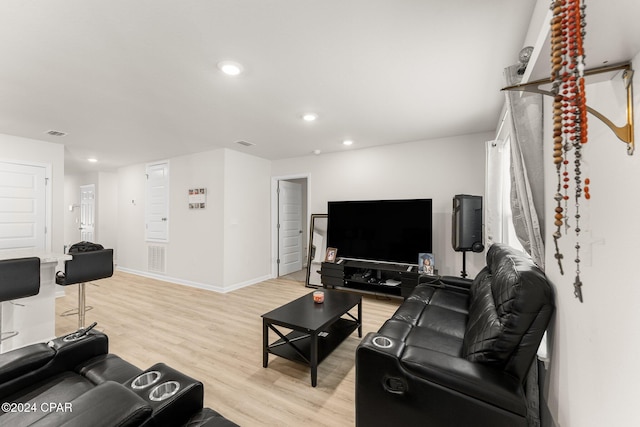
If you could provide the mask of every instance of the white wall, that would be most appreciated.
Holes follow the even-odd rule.
[[[65,175],[64,180],[64,208],[63,212],[64,220],[64,245],[67,247],[79,241],[81,237],[79,228],[80,226],[80,192],[79,188],[82,182],[81,176],[77,175]],[[69,206],[75,206],[72,211],[69,210]]]
[[[169,159],[170,192],[169,225],[169,243],[152,243],[166,248],[166,272],[161,275],[149,272],[147,261],[147,243],[144,236],[145,165],[141,164],[119,169],[118,174],[118,211],[119,225],[118,232],[119,266],[122,270],[164,278],[179,283],[219,291],[227,291],[269,278],[270,212],[269,188],[270,182],[270,161],[226,149],[221,149]],[[188,209],[188,188],[207,188],[206,209]]]
[[[145,238],[145,193],[146,173],[144,164],[138,164],[119,169],[117,183],[117,215],[120,220],[117,232],[117,239],[119,268],[124,268],[138,272],[147,272],[147,256]]]
[[[105,247],[114,249],[114,261],[117,265],[118,259],[117,234],[119,225],[118,210],[118,178],[116,173],[110,172],[98,172],[96,188],[96,241]]]
[[[167,276],[178,278],[218,290],[223,290],[224,286],[223,280],[224,260],[223,256],[224,238],[223,228],[224,214],[224,150],[217,150],[179,157],[170,159],[170,197],[169,220],[169,241],[167,245]],[[205,209],[188,209],[188,192],[189,188],[207,188]]]
[[[481,133],[424,141],[391,145],[366,149],[347,149],[341,152],[274,161],[272,167],[272,176],[280,176],[310,174],[308,192],[311,214],[326,213],[326,203],[331,200],[348,200],[426,198],[433,198],[433,242],[436,264],[440,274],[459,276],[462,268],[462,254],[453,251],[451,244],[451,222],[452,200],[455,194],[484,195],[484,142],[493,139],[493,133]],[[467,271],[472,278],[484,264],[484,254],[467,253]]]
[[[599,120],[590,114],[588,118],[589,141],[584,148],[584,178],[591,178],[591,201],[581,201],[581,274],[584,303],[580,303],[573,295],[575,272],[575,235],[573,231],[559,240],[564,257],[565,276],[560,275],[554,256],[553,243],[553,212],[556,175],[551,159],[550,144],[546,145],[548,163],[545,167],[547,210],[547,228],[546,273],[555,285],[557,309],[553,328],[550,370],[546,395],[550,410],[557,426],[571,427],[629,426],[638,424],[637,416],[640,343],[640,282],[637,271],[640,254],[640,223],[637,218],[640,213],[640,149],[632,156],[626,155],[626,146]],[[618,125],[625,124],[626,96],[618,76],[614,81],[587,86],[587,103],[607,116]],[[636,111],[640,110],[640,81],[636,76],[634,86]],[[545,141],[552,141],[550,125],[551,115],[545,114]],[[633,69],[640,67],[640,57],[636,56]],[[545,109],[551,112],[551,99],[547,98]]]
[[[32,164],[46,165],[51,166],[51,188],[50,192],[51,214],[51,223],[48,231],[47,242],[50,246],[48,249],[62,254],[64,247],[64,217],[63,213],[64,205],[64,145],[8,135],[0,133],[0,159],[4,161],[22,161]]]
[[[225,150],[224,235],[224,285],[227,290],[271,277],[270,256],[271,241],[270,218],[270,176],[271,162],[266,160],[231,150]]]

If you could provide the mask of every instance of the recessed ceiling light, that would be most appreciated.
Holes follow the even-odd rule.
[[[312,122],[316,120],[317,120],[318,116],[316,113],[305,113],[302,117],[303,120],[308,122]]]
[[[315,149],[314,151],[313,149],[313,154],[317,155],[321,154],[321,150],[317,149]]]
[[[343,145],[348,146],[352,145],[353,143],[353,141],[351,140],[344,140],[342,143]]]
[[[224,73],[231,76],[236,76],[242,73],[243,69],[242,65],[236,62],[232,61],[221,61],[223,62],[218,63],[218,68]]]
[[[96,163],[98,160],[95,158],[89,158],[86,160],[92,163]]]

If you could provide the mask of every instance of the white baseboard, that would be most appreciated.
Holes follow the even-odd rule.
[[[208,284],[187,280],[150,272],[142,271],[118,266],[116,269],[120,271],[141,276],[191,287],[208,290],[220,293],[226,293],[252,285],[270,279],[271,275],[268,275],[232,285],[227,287]]]

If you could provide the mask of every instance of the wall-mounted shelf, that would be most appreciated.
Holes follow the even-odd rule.
[[[633,87],[632,81],[634,72],[629,62],[624,64],[602,67],[585,71],[585,77],[606,73],[619,71],[623,71],[622,76],[625,85],[627,98],[626,116],[626,124],[620,127],[616,125],[604,115],[587,105],[587,111],[591,113],[609,127],[620,140],[627,144],[627,155],[633,155],[635,148],[634,133]],[[552,96],[555,96],[550,90],[541,88],[544,85],[549,85],[553,83],[550,78],[509,86],[501,90],[522,91],[536,93]]]

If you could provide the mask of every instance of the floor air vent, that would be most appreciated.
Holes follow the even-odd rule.
[[[165,246],[148,246],[148,270],[152,272],[165,273]]]

